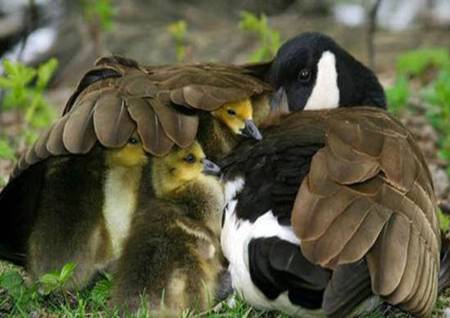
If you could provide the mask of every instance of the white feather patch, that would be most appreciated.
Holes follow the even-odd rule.
[[[227,203],[234,199],[237,194],[242,190],[245,184],[245,180],[241,177],[239,177],[231,181],[226,182],[224,187],[225,203]]]
[[[130,185],[123,181],[130,176],[130,172],[128,168],[116,167],[107,172],[104,188],[105,198],[103,209],[103,214],[105,219],[106,227],[110,235],[113,253],[115,257],[119,257],[121,253],[124,241],[128,235],[131,222],[132,216],[136,207],[137,199],[137,190],[134,184]]]
[[[325,109],[338,108],[340,95],[337,80],[336,59],[334,54],[329,51],[325,51],[322,55],[318,62],[316,82],[305,106],[304,110],[310,110]]]
[[[275,300],[269,300],[253,283],[249,272],[248,257],[248,244],[252,239],[260,237],[270,237],[275,236],[295,244],[299,244],[300,242],[293,232],[291,226],[281,226],[271,210],[262,215],[253,223],[247,220],[238,219],[235,213],[235,209],[237,204],[237,200],[231,200],[225,210],[225,219],[221,235],[221,243],[224,255],[229,262],[229,269],[232,279],[232,285],[239,295],[250,304],[258,308],[270,310],[280,310],[290,315],[302,317],[322,317],[324,313],[320,310],[308,310],[292,304],[290,301],[286,292],[281,293]]]

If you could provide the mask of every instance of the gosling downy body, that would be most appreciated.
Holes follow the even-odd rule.
[[[113,303],[121,305],[124,310],[136,311],[143,299],[151,312],[158,316],[178,316],[184,310],[188,309],[200,311],[205,310],[212,305],[218,291],[223,268],[219,241],[221,212],[224,206],[223,188],[217,176],[205,175],[205,171],[218,174],[220,169],[206,158],[199,144],[195,143],[190,147],[183,149],[174,149],[165,156],[158,158],[153,158],[147,167],[141,184],[139,204],[130,229],[130,235],[126,242],[123,254],[118,265],[113,293]]]
[[[256,307],[279,310],[298,316],[324,314],[336,317],[342,317],[354,312],[361,303],[376,304],[375,295],[418,316],[425,316],[430,313],[436,298],[438,282],[440,239],[432,181],[423,156],[407,130],[386,112],[359,106],[386,107],[383,89],[372,72],[342,49],[329,37],[315,33],[308,33],[287,41],[269,66],[267,76],[287,102],[289,111],[340,108],[332,111],[307,111],[274,118],[263,131],[264,139],[257,144],[248,141],[236,148],[231,155],[219,163],[224,168],[225,193],[228,204],[225,211],[221,242],[225,257],[229,260],[233,287],[250,303]],[[422,269],[419,275],[412,275],[411,269]],[[406,202],[418,204],[408,208]],[[409,228],[417,222],[417,227]]]
[[[127,236],[132,217],[137,205],[139,185],[143,168],[147,161],[147,157],[137,138],[132,137],[129,144],[119,149],[106,149],[97,145],[87,155],[53,157],[43,162],[46,166],[45,176],[32,222],[25,255],[27,270],[34,279],[48,272],[62,268],[67,262],[76,263],[74,278],[75,287],[81,288],[87,285],[98,271],[106,269],[118,259],[121,254],[124,240]]]

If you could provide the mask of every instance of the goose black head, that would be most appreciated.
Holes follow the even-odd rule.
[[[342,107],[363,106],[371,106],[386,108],[386,101],[383,89],[374,73],[337,44],[332,38],[320,33],[304,33],[283,44],[273,61],[267,78],[278,91],[279,95],[286,93],[289,110],[307,110]]]

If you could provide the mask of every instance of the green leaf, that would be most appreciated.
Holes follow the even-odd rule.
[[[67,283],[73,276],[75,268],[76,268],[76,264],[70,262],[66,264],[65,264],[61,270],[59,277],[59,281],[63,284]]]
[[[41,90],[43,90],[47,85],[56,70],[58,66],[58,62],[54,57],[46,62],[40,65],[37,71],[37,82],[36,86]]]
[[[176,51],[177,61],[179,62],[183,62],[185,58],[186,54],[186,43],[187,25],[185,21],[183,20],[179,20],[168,25],[166,29],[174,40],[176,47]]]
[[[250,56],[250,62],[258,62],[271,59],[274,56],[281,45],[281,38],[280,33],[272,29],[269,25],[267,17],[263,13],[259,17],[252,13],[247,11],[240,12],[240,17],[239,28],[252,33],[256,33],[259,39],[259,48],[253,52]]]
[[[405,76],[400,75],[396,80],[395,84],[385,90],[388,103],[389,107],[389,110],[395,114],[398,114],[407,104],[410,93],[409,87],[409,83]]]
[[[59,281],[59,274],[54,272],[50,273],[48,273],[43,275],[39,278],[40,290],[42,294],[47,295],[53,292],[62,286]]]
[[[7,78],[0,76],[0,87],[3,88],[11,88],[13,87],[13,83]]]
[[[115,11],[111,0],[82,0],[81,3],[83,7],[84,15],[85,19],[91,23],[98,24],[102,31],[111,31],[114,25],[113,22],[114,18],[116,15],[116,9]]]
[[[402,55],[398,58],[397,63],[397,70],[400,74],[408,76],[418,76],[424,73],[427,69],[431,68],[435,68],[439,69],[446,68],[448,69],[450,66],[450,59],[449,54],[447,50],[442,48],[430,48],[426,49],[421,49],[409,52]]]
[[[91,298],[96,304],[100,305],[106,302],[106,301],[110,296],[111,291],[112,287],[112,283],[111,279],[103,279],[96,283],[96,284],[93,289],[92,289],[90,294]]]
[[[16,299],[21,297],[24,293],[26,290],[24,286],[24,282],[22,277],[19,272],[15,271],[10,271],[3,273],[0,277],[0,287],[6,289],[11,296]]]
[[[7,59],[6,58],[3,62],[3,67],[5,71],[6,74],[15,75],[18,73],[17,67],[16,67],[14,63]]]
[[[15,161],[16,159],[15,153],[14,151],[7,140],[3,138],[0,138],[0,158],[8,160]]]
[[[450,222],[450,216],[449,216],[445,214],[439,209],[438,212],[438,218],[440,226],[440,229],[445,232],[446,232],[449,230]]]
[[[25,143],[29,146],[31,146],[38,138],[38,133],[30,129],[27,129],[23,131],[23,137],[25,141]]]

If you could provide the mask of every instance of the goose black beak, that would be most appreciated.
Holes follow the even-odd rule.
[[[251,120],[247,119],[246,121],[245,119],[245,125],[241,132],[242,135],[247,137],[252,138],[259,141],[260,140],[262,140],[262,136],[259,130],[256,126],[254,122]]]
[[[211,175],[218,176],[220,175],[221,169],[218,165],[211,161],[207,159],[203,159],[203,170],[202,172],[207,175]]]

